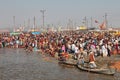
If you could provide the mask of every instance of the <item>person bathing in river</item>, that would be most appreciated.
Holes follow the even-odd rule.
[[[91,51],[89,54],[89,64],[90,68],[96,68],[97,67],[95,63],[95,59],[94,52]]]
[[[79,53],[78,56],[78,60],[77,58],[78,62],[77,64],[79,65],[80,64],[84,65],[84,58],[83,53]]]
[[[59,59],[58,60],[62,61],[66,61],[68,58],[68,53],[63,51],[62,52],[61,54],[60,52]]]
[[[77,63],[79,66],[79,64],[83,64],[84,66],[84,57],[83,52],[83,48],[81,48],[78,50],[77,59],[78,62]]]

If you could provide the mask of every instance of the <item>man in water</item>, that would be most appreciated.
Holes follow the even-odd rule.
[[[97,67],[95,63],[95,59],[94,54],[93,52],[90,52],[89,56],[89,60],[90,68],[96,68]]]

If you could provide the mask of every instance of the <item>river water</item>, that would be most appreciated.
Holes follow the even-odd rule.
[[[100,74],[91,73],[82,71],[77,69],[76,67],[72,67],[58,64],[57,60],[53,58],[46,56],[36,52],[27,53],[24,49],[15,49],[4,48],[0,49],[0,80],[120,80],[120,73],[118,72],[113,76],[104,75]]]

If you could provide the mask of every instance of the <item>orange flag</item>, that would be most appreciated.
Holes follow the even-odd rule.
[[[99,25],[99,28],[102,30],[106,29],[106,23],[104,21],[103,23]]]

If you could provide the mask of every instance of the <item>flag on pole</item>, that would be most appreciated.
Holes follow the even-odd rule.
[[[104,21],[103,23],[99,25],[99,27],[101,30],[105,30],[106,28],[106,23]]]

